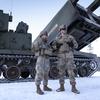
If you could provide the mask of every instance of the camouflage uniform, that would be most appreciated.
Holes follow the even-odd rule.
[[[75,69],[74,59],[73,54],[73,49],[78,47],[78,45],[76,41],[73,36],[66,34],[62,37],[60,37],[56,40],[58,44],[62,44],[61,45],[58,52],[59,61],[58,65],[60,77],[60,82],[61,84],[64,83],[64,78],[65,70],[67,69],[70,81],[75,81],[73,69]],[[73,47],[69,46],[71,42],[72,46]]]
[[[49,55],[51,55],[52,51],[51,53],[51,50],[47,44],[47,42],[42,41],[41,37],[40,40],[36,43],[34,45],[36,53],[37,58],[36,67],[36,73],[35,80],[36,86],[39,86],[40,85],[42,80],[43,80],[43,85],[46,86],[48,85],[48,75],[50,68]],[[51,91],[49,87],[49,90],[47,90],[48,92],[50,90]],[[47,89],[43,89],[45,90]]]
[[[73,70],[74,69],[75,69],[74,59],[73,54],[73,50],[78,47],[78,44],[75,39],[72,35],[67,34],[66,26],[65,25],[61,26],[60,31],[60,35],[58,38],[57,36],[56,43],[60,45],[58,49],[58,54],[59,60],[58,64],[60,79],[59,78],[60,88],[56,90],[59,92],[62,91],[66,90],[64,88],[64,79],[65,71],[67,70],[70,82],[70,83],[72,86],[72,92],[77,93],[78,93],[80,92],[76,89],[75,84],[76,84],[75,80],[75,76]]]
[[[38,56],[36,64],[36,73],[37,71],[35,79],[36,85],[40,85],[40,82],[43,80],[41,79],[45,79],[43,81],[44,86],[45,85],[49,84],[48,83],[48,73],[50,69],[50,67],[49,62],[50,64],[49,60],[49,56],[44,54],[44,49],[42,47],[43,45],[46,46],[45,42],[44,44],[43,41],[39,41],[37,44],[37,49],[41,49],[39,50],[38,50],[37,54],[38,52]],[[45,48],[46,47],[43,47],[47,50],[49,48],[47,47]]]

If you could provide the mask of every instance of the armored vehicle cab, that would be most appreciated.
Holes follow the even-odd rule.
[[[3,76],[8,79],[11,80],[15,80],[19,78],[20,76],[24,78],[28,77],[32,72],[31,73],[33,66],[32,68],[33,64],[33,53],[31,52],[32,42],[32,35],[26,31],[28,31],[28,25],[22,21],[17,25],[19,26],[17,26],[15,31],[11,30],[8,29],[9,23],[10,22],[12,21],[12,16],[8,14],[2,12],[4,11],[0,10],[0,68],[3,73]]]

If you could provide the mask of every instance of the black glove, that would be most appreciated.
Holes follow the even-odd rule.
[[[68,47],[74,48],[74,45],[72,41],[71,42],[67,42],[67,44],[70,46]]]

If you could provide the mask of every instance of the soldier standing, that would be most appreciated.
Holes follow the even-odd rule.
[[[36,43],[34,45],[37,57],[36,68],[35,85],[36,83],[37,91],[36,92],[41,95],[45,93],[41,90],[40,86],[42,79],[43,81],[43,87],[44,91],[52,91],[52,89],[47,86],[48,84],[48,75],[50,68],[49,62],[50,64],[49,60],[49,56],[51,53],[51,49],[49,47],[47,41],[48,43],[48,36],[47,32],[43,32],[40,36],[39,41]]]
[[[58,37],[57,38],[55,43],[59,45],[60,45],[58,49],[58,55],[59,59],[58,66],[60,78],[59,80],[60,86],[61,87],[56,90],[58,92],[65,91],[64,84],[64,80],[65,70],[67,70],[70,82],[70,83],[72,87],[71,91],[78,94],[80,93],[76,88],[76,84],[74,72],[73,71],[75,67],[73,53],[73,49],[77,48],[78,46],[77,42],[76,41],[72,35],[67,34],[67,30],[66,25],[61,25],[59,28],[60,36]]]

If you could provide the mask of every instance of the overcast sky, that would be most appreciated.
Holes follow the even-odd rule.
[[[61,8],[65,3],[68,0],[0,0],[0,9],[4,10],[5,13],[9,13],[11,10],[13,17],[13,22],[10,23],[10,27],[8,28],[15,30],[17,25],[20,21],[22,21],[26,22],[29,26],[29,31],[27,32],[32,33],[32,42],[38,35],[46,26],[54,16]],[[94,54],[95,52],[99,54],[97,55],[100,55],[99,50],[100,49],[98,45],[97,47],[97,42],[98,44],[99,46],[100,40],[99,38],[96,42],[96,46],[94,42],[92,45],[94,50],[93,49]],[[86,7],[92,2],[94,1],[92,0],[79,0],[79,4],[80,4],[85,7]],[[95,12],[98,15],[100,15],[100,6]],[[88,50],[86,49],[88,48],[84,49],[84,51]]]

